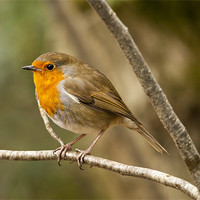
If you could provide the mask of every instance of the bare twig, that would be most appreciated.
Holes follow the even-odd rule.
[[[170,134],[179,151],[181,156],[189,170],[196,185],[200,190],[200,156],[193,143],[186,129],[177,116],[173,110],[166,96],[157,82],[154,77],[148,66],[137,47],[128,31],[128,30],[105,1],[106,0],[87,0],[91,6],[97,13],[104,22],[109,30],[113,35],[129,61],[142,86],[143,86],[145,93],[149,96],[158,116],[160,119],[163,125]]]
[[[184,180],[165,173],[159,171],[146,168],[139,167],[127,165],[117,162],[102,158],[89,155],[87,155],[84,159],[84,163],[90,165],[90,166],[94,166],[116,172],[122,175],[143,178],[148,179],[162,184],[176,189],[181,191],[187,195],[194,199],[200,199],[200,194],[198,190],[195,186],[188,182]],[[53,154],[53,150],[39,151],[16,151],[4,150],[0,150],[0,160],[9,160],[32,161],[52,160],[56,160],[57,156]],[[65,154],[66,155],[65,159],[68,160],[73,161],[77,161],[78,152],[70,151]]]
[[[45,112],[40,105],[39,101],[37,97],[37,94],[35,94],[38,105],[39,110],[42,118],[44,122],[45,126],[47,130],[51,136],[52,137],[57,141],[59,142],[61,146],[64,146],[64,143],[61,139],[53,130],[50,125],[50,123],[47,116]]]

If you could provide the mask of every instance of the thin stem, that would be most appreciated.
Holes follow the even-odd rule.
[[[39,110],[42,118],[44,122],[45,126],[47,130],[51,136],[52,137],[58,142],[59,142],[61,146],[64,146],[64,142],[62,140],[53,130],[50,125],[50,123],[47,116],[45,112],[40,105],[39,101],[37,97],[37,96],[36,94],[36,98],[38,105]]]

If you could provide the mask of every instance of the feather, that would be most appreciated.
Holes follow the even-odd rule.
[[[71,79],[66,79],[64,84],[66,92],[78,98],[80,102],[89,106],[93,108],[108,112],[114,113],[114,114],[126,117],[138,123],[139,124],[141,124],[132,114],[128,108],[126,106],[117,92],[114,88],[109,81],[109,85],[104,85],[102,84],[100,88],[98,84],[96,88],[94,82],[93,84],[89,81],[85,79],[77,78],[69,78]]]

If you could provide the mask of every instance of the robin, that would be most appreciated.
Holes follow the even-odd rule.
[[[64,53],[54,52],[50,52],[42,55],[35,59],[32,65],[22,67],[22,69],[32,71],[33,73],[36,90],[36,94],[40,105],[45,112],[53,121],[57,125],[65,129],[81,135],[69,143],[57,149],[55,149],[60,151],[58,155],[58,163],[60,163],[62,153],[70,150],[73,144],[88,134],[97,134],[96,138],[90,146],[85,151],[77,150],[80,152],[77,158],[80,169],[86,155],[90,154],[93,147],[107,129],[113,125],[117,125],[126,127],[137,132],[141,135],[160,153],[167,152],[159,143],[144,127],[134,116],[127,107],[110,81],[106,76],[97,70],[74,57]]]

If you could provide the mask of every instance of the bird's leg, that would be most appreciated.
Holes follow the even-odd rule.
[[[80,169],[82,169],[82,165],[84,161],[84,157],[87,155],[89,155],[92,149],[97,142],[103,134],[105,130],[101,130],[100,132],[92,143],[86,150],[82,150],[76,149],[76,151],[80,153],[77,157],[77,162]]]
[[[64,145],[63,145],[60,147],[54,150],[53,153],[57,152],[55,151],[60,151],[58,155],[58,163],[61,167],[60,160],[61,162],[61,157],[64,151],[64,156],[65,156],[67,151],[70,150],[71,150],[72,145],[78,141],[86,135],[87,134],[83,134],[81,135],[72,141]]]

